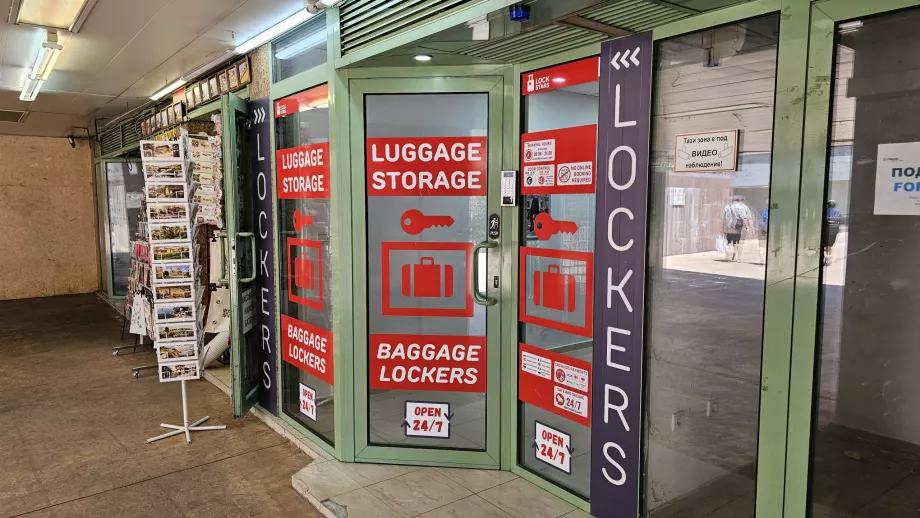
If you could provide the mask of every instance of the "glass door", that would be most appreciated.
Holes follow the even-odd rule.
[[[352,147],[356,174],[355,205],[355,228],[355,257],[364,258],[365,267],[356,266],[355,349],[356,368],[356,459],[361,460],[410,462],[498,468],[499,464],[500,324],[503,302],[498,298],[502,260],[498,242],[487,240],[489,214],[498,214],[502,148],[502,79],[439,78],[431,79],[356,80],[351,82],[354,128]]]
[[[254,185],[249,152],[249,127],[248,102],[233,94],[228,94],[221,97],[224,164],[226,223],[225,254],[229,270],[228,274],[231,302],[231,343],[232,397],[235,417],[241,417],[258,402],[260,374],[260,339],[254,317],[254,281],[257,275],[257,258],[255,252],[254,218],[252,185]]]

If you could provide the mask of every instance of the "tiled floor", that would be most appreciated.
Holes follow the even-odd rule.
[[[147,445],[144,439],[162,433],[158,423],[182,420],[179,384],[158,382],[150,370],[135,380],[130,369],[154,361],[151,351],[112,357],[111,348],[119,343],[122,322],[114,310],[94,295],[0,302],[0,517],[25,516],[93,517],[274,516],[321,517],[291,486],[291,476],[312,459],[252,416],[234,420],[227,396],[205,381],[189,383],[190,417],[211,415],[211,423],[228,425],[226,431],[195,434],[191,446],[178,437]]]
[[[307,492],[322,502],[338,518],[408,518],[413,517],[438,518],[454,517],[471,518],[581,518],[589,515],[510,472],[432,467],[404,466],[350,463],[342,463],[335,460],[316,461],[293,476],[293,484],[298,491]]]

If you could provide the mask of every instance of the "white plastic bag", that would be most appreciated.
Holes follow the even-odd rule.
[[[725,236],[720,236],[716,238],[716,250],[720,253],[726,253],[727,249],[727,241]]]

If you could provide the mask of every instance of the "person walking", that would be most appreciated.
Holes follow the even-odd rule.
[[[742,238],[746,229],[750,229],[752,217],[750,210],[744,203],[744,196],[740,195],[733,195],[730,202],[723,210],[723,230],[726,240],[726,244],[725,261],[741,261],[743,247]]]
[[[832,261],[833,249],[837,239],[843,219],[842,213],[837,208],[837,202],[834,200],[829,200],[827,204],[826,219],[823,232],[823,239],[824,261],[824,265],[830,265]]]

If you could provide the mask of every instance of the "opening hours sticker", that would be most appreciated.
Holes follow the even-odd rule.
[[[450,439],[450,420],[454,417],[450,412],[450,403],[407,401],[405,411],[405,419],[402,425],[405,429],[405,436],[410,437],[422,437]]]
[[[571,435],[555,429],[538,421],[535,421],[535,439],[533,446],[537,460],[545,463],[555,468],[568,474],[571,474],[571,457],[574,450],[571,443]]]

